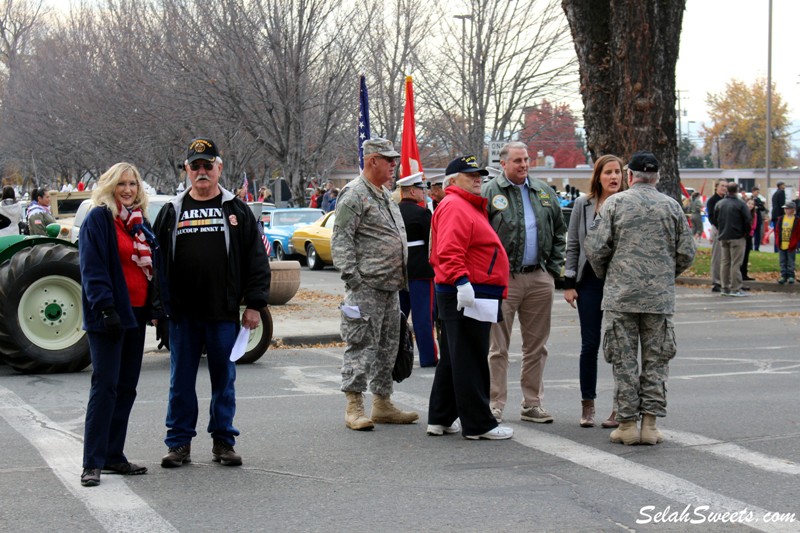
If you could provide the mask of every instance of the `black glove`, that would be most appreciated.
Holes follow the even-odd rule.
[[[108,334],[116,337],[120,336],[122,330],[120,317],[114,308],[108,308],[102,311],[102,316],[105,329]]]
[[[164,348],[168,351],[170,349],[169,340],[169,320],[165,317],[160,319],[159,318],[156,328],[156,340],[160,340],[158,345],[158,349]]]

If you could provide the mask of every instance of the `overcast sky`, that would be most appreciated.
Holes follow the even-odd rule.
[[[681,118],[684,133],[691,126],[693,136],[701,122],[708,118],[705,101],[707,93],[723,93],[727,82],[736,77],[749,85],[758,78],[767,76],[769,0],[688,0],[684,15],[677,74],[676,88],[682,91],[681,107],[686,110],[686,116]],[[790,119],[795,121],[794,129],[800,128],[800,59],[798,55],[800,35],[800,0],[772,0],[772,78],[777,90],[788,105]],[[794,134],[793,145],[800,145],[800,134]],[[691,119],[697,124],[688,124]]]

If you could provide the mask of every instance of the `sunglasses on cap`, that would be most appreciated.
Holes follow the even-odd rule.
[[[189,164],[189,168],[193,171],[199,171],[201,167],[207,171],[211,171],[214,167],[214,163],[210,161],[195,161]]]

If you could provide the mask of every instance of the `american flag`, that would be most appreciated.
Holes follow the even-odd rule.
[[[361,74],[360,79],[360,92],[358,136],[359,165],[360,169],[364,169],[363,153],[363,149],[362,145],[364,141],[371,138],[370,130],[369,111],[368,94],[366,85],[365,76]]]

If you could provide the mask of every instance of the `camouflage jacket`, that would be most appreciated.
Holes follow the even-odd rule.
[[[587,258],[597,276],[605,279],[602,309],[620,312],[673,314],[675,305],[675,278],[693,263],[695,252],[695,244],[681,206],[677,201],[661,193],[651,184],[635,183],[630,189],[616,194],[607,199],[600,213],[587,233],[585,247]]]
[[[376,290],[395,291],[407,288],[407,246],[405,226],[398,206],[392,199],[387,189],[375,187],[362,175],[346,185],[341,191],[336,204],[335,219],[331,243],[332,259],[348,289],[355,290],[363,283]]]

